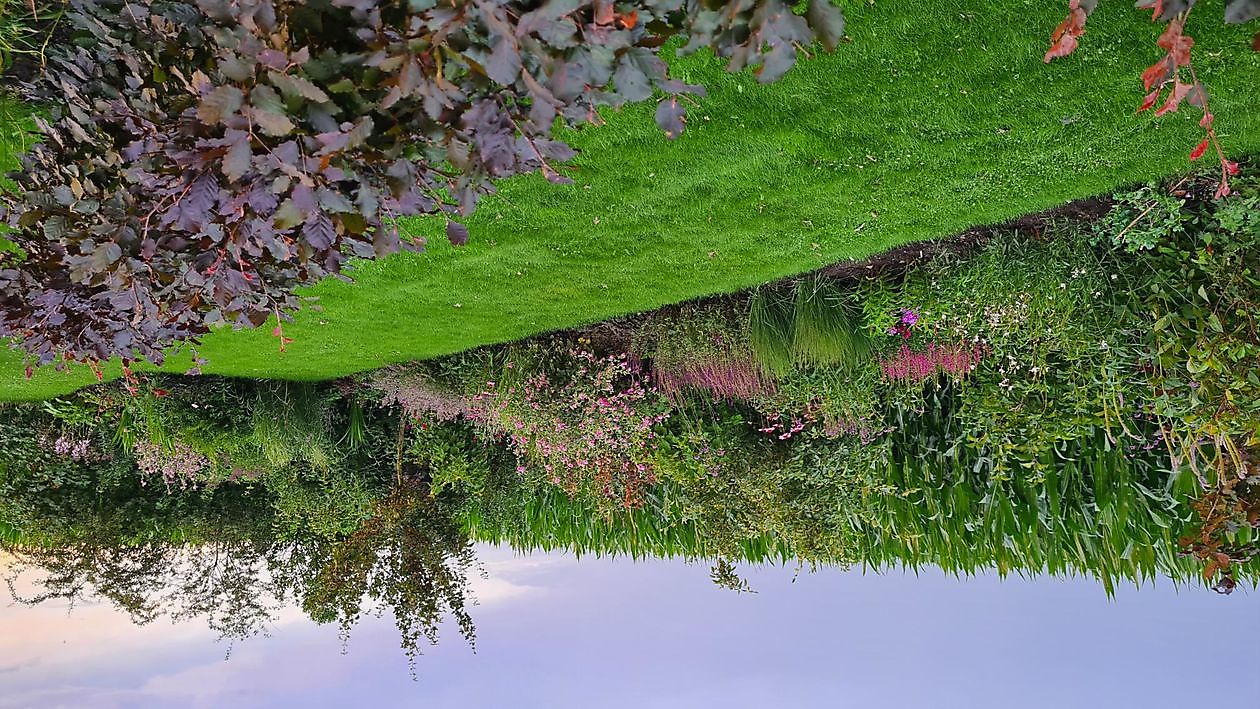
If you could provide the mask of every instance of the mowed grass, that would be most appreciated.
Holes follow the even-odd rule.
[[[852,40],[833,53],[802,60],[780,83],[763,87],[749,74],[727,74],[711,55],[672,60],[679,77],[710,89],[692,108],[687,133],[671,143],[653,126],[651,104],[606,112],[607,125],[575,132],[571,141],[582,150],[572,172],[576,184],[559,188],[533,176],[509,181],[471,218],[472,241],[460,250],[447,245],[437,220],[411,219],[407,229],[429,237],[429,251],[355,265],[353,285],[331,279],[306,291],[320,300],[284,329],[295,340],[282,355],[269,330],[214,332],[200,348],[211,374],[317,380],[580,325],[717,292],[728,292],[847,259],[859,259],[908,242],[937,238],[1187,169],[1187,154],[1201,136],[1193,108],[1158,119],[1133,113],[1142,95],[1139,74],[1160,55],[1153,42],[1162,29],[1122,3],[1101,5],[1076,56],[1046,66],[1041,60],[1051,30],[1065,12],[1063,4],[1034,0],[981,4],[944,0],[933,3],[845,3]],[[1224,145],[1236,156],[1260,151],[1260,55],[1246,50],[1252,28],[1227,27],[1207,15],[1193,23],[1197,71],[1209,87]],[[59,394],[93,381],[87,371],[43,371],[25,380],[20,352],[0,351],[0,399],[35,399]],[[187,355],[173,357],[167,368],[182,372],[189,364]]]

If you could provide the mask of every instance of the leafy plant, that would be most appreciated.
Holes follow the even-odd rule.
[[[1221,478],[1215,486],[1205,491],[1191,506],[1195,514],[1195,524],[1189,533],[1177,541],[1183,552],[1203,564],[1202,574],[1205,581],[1212,582],[1214,590],[1224,594],[1231,594],[1238,585],[1238,570],[1260,554],[1260,484],[1257,480],[1257,463],[1253,460],[1251,470]]]
[[[1142,363],[1153,394],[1153,413],[1162,419],[1173,459],[1201,472],[1205,490],[1231,470],[1242,470],[1246,451],[1260,445],[1260,273],[1256,266],[1260,257],[1260,202],[1255,175],[1249,172],[1242,178],[1243,194],[1212,205],[1199,198],[1186,201],[1181,217],[1189,228],[1168,233],[1155,248],[1138,253],[1134,286],[1128,307],[1134,319],[1142,322]]]
[[[1145,186],[1136,190],[1115,194],[1113,207],[1095,227],[1100,241],[1108,242],[1132,252],[1154,249],[1158,245],[1183,233],[1186,227],[1187,217],[1184,211],[1185,199],[1155,186]]]

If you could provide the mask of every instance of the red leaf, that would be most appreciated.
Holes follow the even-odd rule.
[[[1203,156],[1209,145],[1209,140],[1205,138],[1190,152],[1189,157],[1191,161],[1197,160]]]
[[[1152,21],[1157,21],[1164,13],[1163,0],[1147,0],[1136,5],[1137,8],[1142,9],[1153,9]]]
[[[1154,106],[1158,99],[1162,89],[1157,89],[1145,97],[1145,99],[1137,111],[1139,113],[1143,112]]]
[[[1070,4],[1070,13],[1054,30],[1051,37],[1052,45],[1043,58],[1043,62],[1050,63],[1053,59],[1069,56],[1079,45],[1078,38],[1084,34],[1087,11],[1081,8],[1079,0],[1073,0]]]
[[[610,0],[597,0],[594,4],[594,20],[596,25],[609,25],[613,23],[615,16],[614,3]]]
[[[1161,116],[1169,112],[1175,112],[1181,102],[1190,93],[1191,85],[1175,82],[1173,89],[1169,93],[1165,103],[1155,111],[1155,116]]]
[[[282,326],[278,325],[272,329],[271,335],[274,337],[283,338],[283,333]]]
[[[1142,75],[1142,79],[1145,87],[1148,91],[1157,86],[1161,86],[1172,78],[1174,67],[1169,56],[1165,56],[1145,70]]]
[[[1230,161],[1226,160],[1222,164],[1225,171],[1230,175],[1237,175],[1239,172],[1239,166],[1237,162]]]
[[[1194,40],[1182,34],[1183,24],[1181,20],[1172,20],[1157,41],[1157,45],[1166,50],[1176,64],[1180,66],[1187,65],[1190,61],[1190,51],[1194,44]]]
[[[1223,175],[1221,181],[1215,194],[1215,199],[1221,199],[1231,194],[1231,190],[1227,178]]]
[[[1056,41],[1046,53],[1043,59],[1045,63],[1050,63],[1053,59],[1065,57],[1073,53],[1078,46],[1078,40],[1073,36],[1069,34],[1065,34]]]

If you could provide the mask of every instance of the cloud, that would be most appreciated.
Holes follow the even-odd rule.
[[[3,665],[0,665],[0,675],[11,674],[40,665],[40,661],[37,657],[24,660]]]

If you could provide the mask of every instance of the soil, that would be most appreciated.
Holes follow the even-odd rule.
[[[846,280],[878,275],[902,274],[912,267],[946,254],[964,255],[987,243],[995,234],[1016,232],[1040,239],[1050,225],[1067,221],[1094,221],[1105,215],[1114,203],[1108,198],[1094,197],[1069,203],[1053,209],[1023,216],[1001,224],[977,227],[943,239],[910,244],[887,251],[862,261],[853,261],[834,264],[817,271],[816,275],[839,280]],[[785,280],[789,282],[800,277],[795,276]]]

